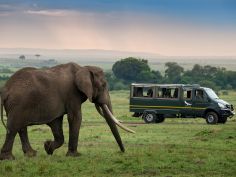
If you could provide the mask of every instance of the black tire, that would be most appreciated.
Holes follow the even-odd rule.
[[[210,111],[212,112],[208,112],[205,117],[207,123],[210,124],[217,124],[218,122],[218,117],[217,113]]]
[[[220,123],[225,124],[227,120],[227,117],[221,117],[218,119],[218,123]]]
[[[158,123],[162,123],[165,119],[164,115],[160,114],[158,114],[156,118],[156,121],[154,122]]]
[[[156,119],[156,117],[157,117],[155,113],[145,113],[144,115],[143,113],[143,118],[145,122],[146,123],[155,123]]]

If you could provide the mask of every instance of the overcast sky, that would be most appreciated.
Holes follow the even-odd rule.
[[[96,49],[147,52],[158,53],[162,55],[173,56],[180,56],[193,55],[202,56],[206,55],[215,56],[236,56],[236,0],[59,0],[55,1],[43,0],[0,0],[0,48],[35,48],[58,49]]]

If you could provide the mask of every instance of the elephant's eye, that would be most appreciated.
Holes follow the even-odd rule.
[[[104,89],[107,85],[107,83],[105,82],[104,83],[103,81],[102,86]]]

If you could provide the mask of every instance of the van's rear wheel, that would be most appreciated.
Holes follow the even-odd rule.
[[[206,118],[206,122],[209,124],[214,124],[218,123],[218,115],[214,112],[208,112],[205,117]]]
[[[145,113],[144,115],[143,113],[143,118],[146,124],[147,123],[154,123],[156,121],[156,117],[157,117],[155,113]]]
[[[218,121],[218,123],[222,123],[222,124],[226,123],[227,119],[227,117],[220,117]]]
[[[155,122],[158,123],[160,123],[164,121],[165,119],[164,115],[162,114],[158,114]]]

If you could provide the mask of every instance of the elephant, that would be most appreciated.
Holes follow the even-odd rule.
[[[87,99],[94,104],[100,115],[104,117],[112,132],[121,151],[125,151],[123,144],[116,125],[129,132],[134,133],[134,131],[126,127],[118,120],[113,115],[112,107],[107,84],[103,71],[101,68],[94,66],[81,66],[75,63],[67,63],[44,69],[39,69],[31,67],[28,67],[21,69],[11,76],[2,90],[1,99],[1,117],[3,124],[7,130],[5,140],[0,155],[0,160],[9,159],[15,159],[12,150],[15,137],[17,133],[19,134],[22,146],[23,153],[27,156],[35,156],[36,152],[31,146],[28,137],[27,126],[46,124],[50,127],[53,134],[54,140],[45,141],[44,148],[47,154],[52,155],[55,149],[59,148],[64,142],[63,127],[62,129],[63,117],[66,113],[67,115],[69,127],[69,138],[67,156],[78,156],[79,154],[77,150],[79,133],[82,119],[81,106]],[[3,118],[3,107],[5,108],[7,119],[7,124],[4,123]]]

